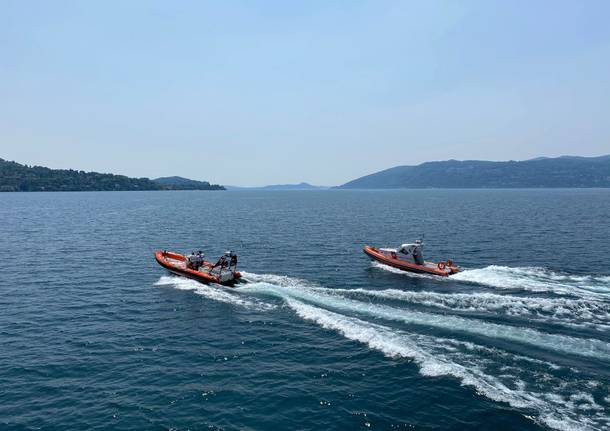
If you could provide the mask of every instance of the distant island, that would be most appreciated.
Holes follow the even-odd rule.
[[[211,184],[206,181],[198,181],[177,176],[172,176],[170,177],[162,177],[151,180],[155,183],[162,186],[166,189],[175,190],[225,190],[227,189],[223,186],[215,184]]]
[[[330,187],[312,185],[306,182],[302,182],[297,184],[284,184],[270,185],[258,187],[225,186],[229,190],[322,190],[327,189]]]
[[[610,187],[610,155],[596,157],[585,157],[565,156],[554,158],[541,157],[524,161],[507,161],[503,162],[481,161],[460,161],[454,160],[429,162],[414,166],[399,166],[361,177],[337,187],[341,189],[384,189],[407,188],[606,188]]]
[[[38,166],[29,166],[6,160],[0,158],[0,192],[39,191],[131,191],[154,190],[226,190],[223,186],[203,181],[195,181],[180,177],[168,177],[151,180],[147,178],[131,178],[126,176],[102,173],[60,169],[54,169]]]

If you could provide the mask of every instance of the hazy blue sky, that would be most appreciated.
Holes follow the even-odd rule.
[[[0,157],[26,163],[151,177],[177,175],[229,184],[256,185],[305,181],[333,185],[388,167],[449,158],[506,160],[567,154],[594,155],[610,153],[610,1],[369,1],[98,1],[0,1]]]

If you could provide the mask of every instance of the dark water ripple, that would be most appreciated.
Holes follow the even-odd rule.
[[[0,244],[6,255],[0,264],[0,383],[0,429],[461,429],[607,429],[610,425],[610,240],[610,192],[605,190],[466,190],[458,191],[422,191],[50,193],[0,194]],[[152,250],[159,248],[186,250],[204,248],[210,256],[231,248],[239,251],[248,282],[234,290],[204,286],[168,275],[152,261]],[[359,249],[365,244],[393,245],[425,233],[428,257],[452,257],[467,270],[450,280],[403,274],[369,262]]]

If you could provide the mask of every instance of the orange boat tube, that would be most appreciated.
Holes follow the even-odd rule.
[[[459,268],[454,265],[452,261],[433,263],[435,262],[425,262],[421,265],[400,258],[399,254],[394,251],[390,251],[381,249],[366,245],[363,249],[364,253],[373,259],[381,263],[401,270],[418,273],[426,273],[445,277],[459,272]]]
[[[184,255],[169,251],[156,251],[154,254],[157,263],[171,272],[177,275],[183,276],[207,284],[212,283],[216,283],[229,286],[233,286],[241,277],[241,273],[224,269],[220,267],[216,267],[208,261],[204,261],[201,267],[197,270],[188,268],[186,264],[187,259]]]

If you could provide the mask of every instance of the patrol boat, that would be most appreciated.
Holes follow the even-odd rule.
[[[216,263],[212,263],[205,260],[202,254],[186,256],[179,253],[163,250],[154,253],[157,263],[171,272],[177,275],[187,277],[203,283],[216,283],[228,286],[232,286],[242,277],[240,272],[237,271],[237,255],[231,251],[225,252]]]
[[[414,243],[401,245],[398,249],[394,248],[378,248],[367,245],[363,248],[364,253],[373,259],[386,265],[405,271],[431,274],[445,277],[459,272],[459,268],[455,265],[451,259],[439,262],[433,262],[425,261],[423,257],[423,240],[418,240]]]

